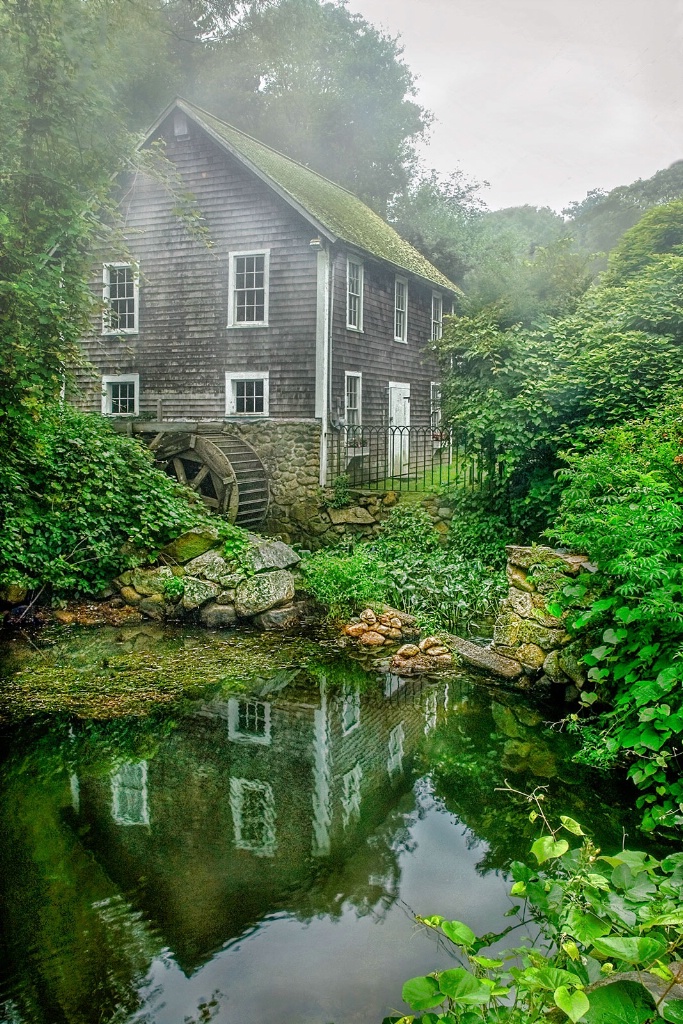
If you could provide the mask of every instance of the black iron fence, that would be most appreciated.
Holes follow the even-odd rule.
[[[342,428],[328,435],[327,481],[329,485],[338,477],[345,475],[353,488],[380,490],[429,491],[448,486],[479,490],[502,474],[502,464],[480,451],[472,451],[461,431],[441,428],[384,426],[375,427],[355,426]]]

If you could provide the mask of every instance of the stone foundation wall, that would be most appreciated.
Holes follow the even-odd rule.
[[[580,660],[584,652],[581,641],[573,640],[566,628],[566,620],[571,610],[567,609],[560,618],[550,614],[547,603],[550,597],[583,571],[596,571],[587,556],[570,554],[542,546],[527,547],[509,546],[506,550],[508,555],[507,572],[509,591],[495,624],[491,652],[520,664],[526,674],[545,682],[581,688],[586,680],[586,668]]]

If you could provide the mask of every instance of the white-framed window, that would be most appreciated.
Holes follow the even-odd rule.
[[[440,430],[442,417],[441,410],[441,386],[439,382],[431,382],[430,387],[430,425],[433,432]]]
[[[270,703],[249,699],[231,698],[228,703],[228,735],[230,740],[238,742],[261,745],[269,745],[271,741],[271,708]]]
[[[364,270],[363,263],[358,260],[347,258],[347,329],[363,331],[363,304]]]
[[[360,694],[357,689],[345,686],[343,692],[343,696],[341,713],[342,731],[343,735],[346,736],[360,725],[360,719],[361,709]]]
[[[405,735],[402,721],[391,731],[388,742],[388,749],[387,770],[390,777],[396,773],[402,771],[404,751],[404,741]]]
[[[256,371],[254,372],[226,372],[226,416],[269,416],[269,371]]]
[[[441,339],[443,332],[443,298],[440,293],[434,292],[432,294],[431,334],[431,340],[434,341]]]
[[[350,823],[360,819],[361,797],[361,784],[363,773],[360,764],[356,763],[354,767],[342,777],[342,811],[343,827],[347,828]]]
[[[362,423],[362,374],[359,372],[345,372],[345,420],[347,427],[360,427]]]
[[[102,414],[110,416],[125,415],[137,415],[139,411],[139,374],[129,374],[125,375],[102,376]]]
[[[395,284],[394,334],[394,340],[402,342],[407,342],[408,290],[408,283],[406,279],[401,277],[395,277]]]
[[[270,784],[255,780],[240,779],[232,777],[230,781],[230,802],[233,821],[235,846],[240,849],[248,850],[258,856],[274,857],[276,843],[275,816],[275,804],[273,791]]]
[[[244,327],[267,326],[269,313],[269,250],[233,252],[229,254],[229,282],[228,327]]]
[[[122,764],[118,771],[111,776],[112,798],[112,817],[117,824],[124,825],[149,825],[149,816],[147,782],[147,761],[136,763]]]
[[[103,295],[104,305],[102,327],[102,334],[132,334],[138,332],[139,282],[139,268],[131,262],[123,263],[113,262],[103,264]]]

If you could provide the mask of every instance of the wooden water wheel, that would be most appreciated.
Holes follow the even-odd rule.
[[[157,435],[152,443],[156,462],[170,475],[197,493],[211,510],[227,516],[230,521],[247,528],[254,528],[263,521],[269,505],[269,489],[265,468],[253,448],[237,436],[217,433],[209,435],[170,432]]]

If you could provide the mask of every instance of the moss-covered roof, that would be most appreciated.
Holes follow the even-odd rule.
[[[240,160],[254,169],[332,236],[442,288],[458,292],[458,288],[379,216],[353,194],[307,167],[280,153],[187,101],[177,99],[176,104]]]

